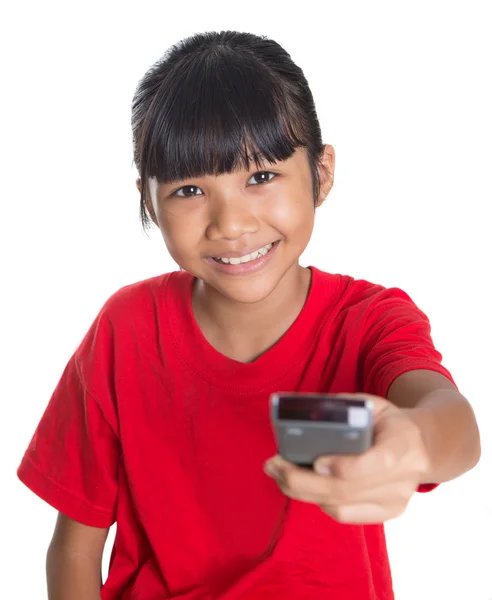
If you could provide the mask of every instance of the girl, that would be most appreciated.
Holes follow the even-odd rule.
[[[323,144],[312,96],[304,75],[278,43],[237,31],[197,35],[174,46],[142,79],[134,96],[132,122],[143,225],[155,223],[180,270],[126,286],[110,297],[68,363],[18,470],[19,479],[60,512],[48,553],[47,570],[49,600],[200,600],[324,599],[339,600],[388,600],[394,597],[382,523],[401,514],[415,490],[425,491],[470,469],[479,461],[480,443],[473,411],[455,386],[431,340],[428,320],[404,292],[298,265],[311,235],[315,212],[332,188],[335,162],[333,147]],[[278,458],[267,405],[270,394],[277,391],[310,391],[371,394],[375,405],[375,440],[372,449],[359,456],[320,457],[313,470],[301,469]],[[108,528],[117,523],[108,579],[101,585],[101,558]]]

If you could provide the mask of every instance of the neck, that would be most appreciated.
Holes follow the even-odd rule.
[[[247,304],[238,302],[226,297],[200,280],[197,280],[193,293],[193,311],[198,324],[207,341],[221,353],[241,362],[252,362],[277,342],[295,321],[305,302],[311,282],[311,272],[307,269],[295,264],[284,276],[270,295],[258,302]]]

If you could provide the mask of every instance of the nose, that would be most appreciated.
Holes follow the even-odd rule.
[[[212,241],[223,239],[231,240],[235,240],[239,238],[243,235],[257,232],[259,228],[259,221],[252,210],[245,198],[240,195],[233,198],[216,198],[211,207],[210,214],[210,220],[207,230],[207,237]]]

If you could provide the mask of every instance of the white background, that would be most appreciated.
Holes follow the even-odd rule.
[[[415,498],[404,516],[387,527],[397,600],[488,600],[492,598],[491,401],[491,337],[490,312],[492,162],[491,23],[489,2],[277,2],[181,2],[13,2],[3,11],[0,40],[2,65],[0,242],[1,246],[1,494],[1,597],[11,600],[44,600],[44,558],[56,513],[16,481],[15,469],[66,363],[106,298],[125,284],[174,269],[158,231],[147,237],[140,229],[131,151],[130,104],[137,81],[170,44],[197,31],[235,29],[268,35],[284,45],[305,72],[314,94],[325,138],[337,151],[336,186],[318,215],[314,236],[302,263],[405,289],[432,320],[434,340],[463,393],[473,402],[483,434],[483,459],[474,471],[428,495]]]

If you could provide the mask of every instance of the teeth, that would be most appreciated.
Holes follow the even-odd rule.
[[[249,254],[245,255],[241,257],[237,257],[225,258],[217,257],[214,259],[221,263],[234,265],[246,263],[256,259],[267,254],[270,249],[272,248],[273,244],[271,243]]]

